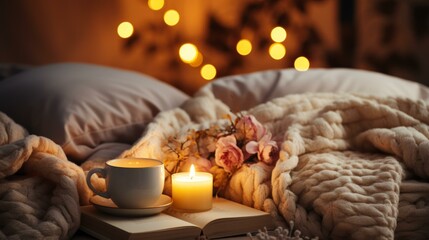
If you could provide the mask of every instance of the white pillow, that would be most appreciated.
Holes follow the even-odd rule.
[[[158,112],[176,107],[190,97],[186,94],[173,87],[140,73],[87,64],[69,63],[61,63],[34,68],[5,79],[0,82],[0,111],[5,113],[28,130],[32,134],[48,137],[63,147],[66,154],[73,160],[81,161],[88,157],[99,144],[109,142],[131,143],[139,138],[146,125]]]
[[[284,69],[280,70],[270,70],[246,74],[223,77],[216,80],[206,85],[197,92],[196,96],[208,91],[213,93],[216,97],[228,105],[233,112],[248,109],[260,103],[289,94],[293,94],[311,92],[349,92],[380,96],[398,96],[429,101],[429,88],[417,83],[379,73],[362,70],[346,69],[311,69],[304,72],[300,72],[293,69]]]

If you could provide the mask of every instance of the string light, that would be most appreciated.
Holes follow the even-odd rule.
[[[122,38],[129,38],[133,33],[134,29],[133,25],[129,22],[123,22],[118,25],[117,30],[118,35]]]
[[[193,67],[199,67],[203,62],[203,56],[201,52],[199,52],[198,51],[197,56],[194,60],[195,61],[190,62],[189,65]]]
[[[250,53],[252,50],[252,45],[250,41],[246,39],[242,39],[237,43],[236,48],[236,49],[239,54],[244,56],[250,54]]]
[[[269,49],[269,53],[272,58],[276,60],[279,60],[283,58],[286,54],[286,49],[284,45],[280,43],[274,43],[270,45]]]
[[[294,66],[296,70],[301,71],[307,71],[309,68],[310,64],[309,60],[305,57],[303,56],[301,56],[297,58],[294,62]]]
[[[209,64],[205,64],[201,69],[201,73],[200,71],[202,77],[206,80],[211,80],[215,78],[216,74],[216,69],[213,65]]]
[[[162,9],[164,5],[164,0],[148,0],[148,4],[149,8],[155,11]]]
[[[275,60],[279,60],[284,58],[286,54],[286,48],[282,43],[287,39],[287,32],[282,26],[276,26],[271,30],[270,35],[271,38],[274,43],[270,45],[268,52],[271,58]],[[194,44],[186,43],[180,47],[179,52],[180,59],[185,63],[187,63],[193,67],[199,67],[203,62],[203,55]],[[122,38],[127,38],[131,37],[134,31],[133,25],[129,22],[123,22],[118,25],[117,30],[118,35]],[[180,20],[180,14],[175,10],[172,9],[165,12],[163,18],[165,23],[169,26],[174,26],[178,24]],[[249,55],[252,51],[252,43],[247,39],[240,39],[236,45],[236,51],[243,56]],[[207,64],[202,67],[200,72],[202,77],[206,80],[211,80],[215,78],[217,71],[215,67],[211,64]],[[294,61],[294,66],[297,71],[307,71],[311,65],[307,57],[301,56]],[[148,7],[152,10],[157,11],[163,8],[165,4],[165,0],[147,0]]]
[[[278,26],[274,28],[273,28],[271,32],[271,39],[275,42],[279,43],[285,41],[285,40],[287,36],[287,32],[286,31],[283,27]]]
[[[180,19],[180,17],[179,13],[175,10],[168,10],[164,15],[164,21],[167,25],[172,26],[176,25],[179,21]]]
[[[186,43],[181,46],[179,50],[179,55],[182,61],[186,63],[189,63],[194,62],[198,55],[198,50],[196,46],[190,43]]]

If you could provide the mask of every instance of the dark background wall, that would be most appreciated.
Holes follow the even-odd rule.
[[[217,77],[261,70],[293,67],[294,60],[301,55],[310,59],[310,68],[324,68],[343,67],[373,70],[429,85],[429,1],[425,0],[282,0],[218,0],[214,1],[188,0],[166,0],[164,7],[159,11],[150,10],[146,1],[136,0],[119,1],[83,0],[46,0],[42,1],[22,0],[0,0],[0,62],[26,64],[32,66],[56,62],[71,61],[94,63],[139,71],[148,74],[191,93],[207,82],[200,75],[200,68],[183,63],[178,56],[178,49],[183,43],[190,42],[195,44],[203,54],[205,63],[213,64],[217,69]],[[272,41],[269,35],[274,26],[283,26],[287,31],[287,37],[284,43],[286,55],[282,60],[273,60],[267,51]],[[236,52],[235,43],[243,37],[250,39],[253,45],[252,53],[243,57]],[[123,21],[130,21],[135,29],[133,36],[124,40],[117,35],[116,27]],[[175,27],[167,26],[163,20],[163,13],[170,9],[176,9],[180,14],[180,21]]]

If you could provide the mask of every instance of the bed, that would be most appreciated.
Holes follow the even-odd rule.
[[[279,226],[287,228],[290,221],[306,236],[324,239],[428,239],[429,233],[429,88],[403,79],[368,71],[348,69],[313,69],[303,73],[288,69],[271,70],[220,78],[200,88],[193,96],[144,74],[101,66],[79,63],[59,63],[8,72],[0,82],[0,237],[13,239],[76,238],[80,220],[79,206],[87,205],[92,194],[85,182],[86,172],[95,167],[101,167],[106,160],[118,157],[147,157],[163,159],[170,170],[176,166],[177,157],[171,149],[171,141],[185,138],[194,132],[236,124],[241,119],[248,119],[261,125],[270,136],[267,142],[275,141],[276,158],[253,157],[251,161],[243,160],[233,171],[213,159],[212,153],[199,153],[200,159],[190,158],[203,170],[211,171],[222,184],[218,185],[218,194],[235,201],[270,213]],[[92,182],[101,190],[104,186],[104,181],[94,176]],[[210,149],[212,142],[203,144],[203,149]],[[167,173],[165,193],[169,193]],[[185,169],[185,164],[174,169]]]

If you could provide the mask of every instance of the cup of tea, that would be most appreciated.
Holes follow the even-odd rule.
[[[120,208],[144,208],[152,205],[159,199],[162,194],[164,186],[164,178],[165,174],[164,169],[164,164],[159,160],[147,158],[120,158],[107,161],[104,168],[95,168],[90,170],[87,175],[86,180],[89,187],[95,194],[105,198],[109,198]],[[102,192],[95,189],[90,180],[92,175],[97,173],[106,179],[106,191]]]

